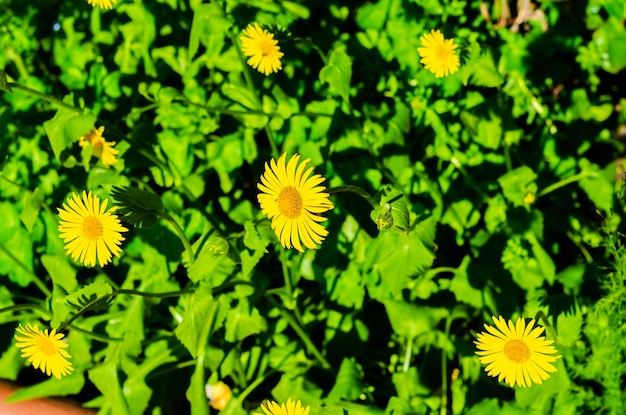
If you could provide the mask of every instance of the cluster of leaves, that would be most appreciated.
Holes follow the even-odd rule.
[[[623,206],[616,202],[616,191],[624,175],[626,92],[618,81],[626,65],[623,46],[625,10],[622,0],[591,0],[587,5],[542,1],[533,12],[519,9],[516,16],[479,1],[229,1],[204,4],[198,1],[119,2],[113,11],[103,12],[78,2],[37,3],[3,0],[0,15],[0,89],[0,214],[0,307],[24,304],[26,312],[0,314],[0,370],[5,377],[33,383],[12,397],[16,400],[55,395],[75,395],[87,405],[118,414],[208,412],[203,384],[225,380],[236,393],[224,412],[228,415],[244,414],[264,399],[300,399],[318,412],[346,410],[356,414],[451,412],[562,413],[611,408],[624,401],[623,328],[623,251],[619,242]],[[319,249],[301,254],[282,250],[256,203],[256,182],[272,152],[272,144],[310,159],[333,187],[355,185],[378,195],[376,210],[351,193],[334,195],[328,223],[329,235]],[[562,355],[557,372],[543,385],[513,392],[485,376],[473,352],[472,335],[492,315],[533,317],[539,310],[550,316]],[[138,226],[128,233],[122,258],[103,269],[84,269],[68,260],[58,235],[55,208],[76,189],[116,195],[127,221]],[[28,379],[11,339],[16,320],[43,319],[55,327],[74,316],[78,306],[90,310],[74,322],[67,338],[75,372],[61,380]],[[269,77],[250,72],[241,57],[237,35],[252,20],[289,29],[279,36],[284,70]],[[417,51],[419,35],[436,27],[461,45],[461,71],[440,81],[420,66]],[[121,155],[114,168],[105,168],[81,152],[76,140],[96,123],[104,124]],[[179,223],[197,255],[191,262],[171,226],[149,214],[163,211]],[[10,86],[14,82],[86,110],[76,111]],[[193,288],[193,294],[164,298],[133,295],[129,292],[171,292]]]

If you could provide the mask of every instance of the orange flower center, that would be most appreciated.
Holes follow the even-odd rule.
[[[447,59],[450,55],[450,51],[446,47],[445,45],[441,45],[437,47],[436,52],[436,56],[443,61],[447,60]]]
[[[259,43],[259,49],[261,50],[261,54],[264,56],[270,56],[272,53],[274,49],[274,45],[270,41],[266,40],[261,40]]]
[[[279,211],[285,216],[289,219],[296,219],[300,216],[303,204],[302,198],[300,194],[296,188],[292,186],[287,186],[282,189],[278,196],[277,200]]]
[[[103,233],[102,225],[99,219],[93,216],[88,216],[84,218],[82,226],[83,234],[87,239],[94,240],[99,239]]]
[[[529,349],[527,345],[523,340],[509,340],[504,346],[504,355],[511,361],[515,363],[523,363],[529,360],[531,354]]]
[[[49,356],[55,354],[56,352],[56,348],[53,343],[49,338],[45,337],[42,337],[37,339],[36,344],[38,350],[42,353]]]

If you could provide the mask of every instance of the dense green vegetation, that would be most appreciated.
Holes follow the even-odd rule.
[[[623,235],[626,119],[626,7],[622,0],[489,2],[441,0],[317,1],[120,1],[109,11],[79,1],[0,1],[0,376],[25,385],[12,399],[68,395],[105,414],[209,414],[205,385],[224,381],[234,393],[222,414],[239,415],[256,411],[262,400],[301,400],[315,414],[387,415],[396,414],[622,414],[626,393],[626,254]],[[317,249],[284,249],[259,205],[257,187],[269,161],[299,153],[325,180],[334,208],[323,214],[328,235]],[[539,321],[561,356],[550,379],[527,388],[512,388],[485,373],[475,353],[475,337],[494,316],[532,318],[544,314]],[[120,255],[104,266],[90,267],[68,256],[59,234],[59,211],[71,195],[85,190],[117,206],[125,231]],[[15,327],[29,322],[65,333],[73,371],[58,380],[28,366],[14,342]],[[274,34],[283,53],[281,70],[266,75],[248,66],[241,49],[241,31],[255,21]],[[419,62],[420,37],[436,29],[458,46],[460,69],[439,79]],[[101,125],[107,142],[116,142],[117,162],[109,166],[78,140]]]

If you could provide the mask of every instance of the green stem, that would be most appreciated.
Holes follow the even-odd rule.
[[[13,262],[30,276],[33,282],[46,297],[50,297],[51,293],[50,291],[41,279],[31,270],[16,257],[0,242],[0,251],[4,252]]]
[[[96,297],[88,302],[75,314],[68,320],[64,322],[59,326],[58,331],[61,331],[72,324],[75,320],[89,310],[95,305],[100,302],[106,302],[120,294],[134,295],[151,298],[162,298],[175,297],[193,293],[196,290],[189,289],[158,293],[152,293],[131,289],[117,289],[101,297]]]
[[[549,186],[543,189],[537,193],[537,199],[550,193],[560,188],[572,183],[583,179],[589,177],[598,177],[597,173],[586,171],[577,174],[573,176],[566,179],[560,180],[560,181]]]
[[[195,255],[193,251],[192,247],[183,230],[177,222],[170,215],[165,212],[161,211],[157,211],[153,213],[157,216],[167,220],[173,227],[179,238],[184,246],[188,256],[189,266],[193,265],[195,261]]]
[[[409,372],[408,371],[410,366],[410,362],[412,354],[412,351],[414,339],[415,338],[411,337],[407,339],[407,344],[403,365],[403,370],[402,368],[403,373]]]
[[[281,317],[285,319],[290,326],[296,333],[302,341],[309,352],[314,355],[314,356],[322,366],[323,368],[327,369],[331,369],[332,367],[322,354],[318,350],[310,339],[307,333],[301,328],[296,320],[274,299],[270,296],[267,296],[268,300],[280,311]]]
[[[65,103],[57,98],[47,94],[43,93],[22,85],[12,82],[8,82],[7,86],[12,89],[17,89],[42,99],[56,105],[70,110],[76,112],[82,112],[83,110],[74,106]]]
[[[306,45],[310,47],[316,51],[325,65],[328,65],[328,59],[325,53],[321,50],[317,44],[313,42],[310,38],[304,38],[296,37],[292,39],[294,43],[298,43]]]
[[[16,311],[31,310],[36,311],[44,315],[45,318],[49,319],[52,317],[48,311],[36,304],[18,304],[16,305],[8,306],[0,309],[0,314],[6,312]]]
[[[252,79],[248,65],[237,40],[233,33],[229,31],[229,36],[238,56],[242,66],[242,70],[246,85],[253,94],[257,105],[260,110],[262,106],[259,93]],[[271,148],[272,155],[275,159],[279,159],[279,153],[273,131],[269,128],[269,123],[266,123],[264,128]]]
[[[99,341],[104,343],[115,342],[121,342],[125,340],[122,338],[114,338],[107,336],[95,333],[91,331],[84,329],[81,328],[75,325],[71,325],[71,329],[77,331],[94,340]]]
[[[558,338],[557,334],[553,327],[548,320],[543,311],[539,310],[536,315],[534,320],[537,322],[541,320],[544,324],[546,331],[549,331],[551,335],[555,340],[555,342]]]
[[[379,203],[367,192],[363,189],[357,186],[351,185],[342,185],[344,186],[339,186],[326,189],[326,192],[332,194],[340,192],[352,192],[357,194],[364,198],[375,210],[379,207]]]
[[[442,349],[441,366],[442,387],[441,398],[441,406],[440,415],[446,415],[448,407],[448,382],[447,361],[447,357],[444,349]],[[451,316],[449,314],[446,319],[445,332],[445,337],[450,339],[450,328],[452,320]]]

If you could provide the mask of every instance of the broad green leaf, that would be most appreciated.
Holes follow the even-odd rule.
[[[226,317],[225,328],[226,326],[225,340],[234,343],[242,340],[249,336],[261,333],[267,329],[267,324],[264,317],[260,315],[258,308],[252,308],[246,300],[240,299],[236,307],[229,310]]]
[[[356,21],[359,27],[363,29],[371,29],[382,30],[385,24],[391,3],[391,0],[382,0],[374,3],[366,3],[362,5],[359,8],[356,13]]]
[[[354,401],[358,399],[363,392],[364,387],[363,380],[363,372],[361,366],[357,363],[355,358],[351,357],[345,357],[343,359],[336,377],[335,382],[326,399],[329,402],[336,402],[341,400]]]
[[[159,196],[155,193],[128,186],[122,187],[114,187],[111,192],[111,197],[115,200],[114,205],[117,206],[119,214],[124,217],[125,221],[139,227],[150,227],[155,225],[157,221],[157,214],[163,210],[163,204]]]
[[[28,231],[31,232],[39,214],[42,204],[44,200],[44,193],[40,188],[36,188],[33,192],[26,192],[22,200],[23,208],[20,214],[20,218],[22,222]]]
[[[111,285],[103,281],[96,281],[68,295],[54,298],[52,304],[53,317],[51,321],[51,327],[55,328],[68,319],[80,309],[88,305],[90,309],[98,309],[100,311],[108,306],[108,300],[113,291]]]
[[[386,300],[383,302],[392,327],[396,334],[409,339],[414,339],[418,336],[434,329],[440,321],[448,315],[448,311],[444,308],[421,306],[400,301]]]
[[[350,92],[350,85],[352,73],[352,63],[349,57],[344,51],[338,50],[334,50],[331,54],[328,60],[328,64],[323,67],[319,74],[319,78],[322,83],[328,83],[330,93],[341,96],[345,102],[349,102]]]
[[[53,377],[34,385],[20,388],[8,398],[3,401],[7,403],[12,403],[56,396],[65,396],[78,394],[82,389],[85,384],[85,377],[81,374],[72,373],[59,379]]]
[[[96,117],[90,114],[82,113],[62,107],[60,107],[53,118],[43,123],[47,135],[55,157],[61,164],[65,159],[62,155],[63,151],[71,147],[78,142],[79,138],[88,133],[95,128]],[[68,95],[63,101],[71,105],[73,101],[72,95]]]
[[[608,46],[609,60],[613,69],[616,73],[626,68],[626,47],[623,46],[626,45],[626,32],[617,35],[612,38]],[[621,18],[623,19],[624,15],[622,14]]]
[[[70,293],[74,291],[77,285],[76,270],[71,265],[67,256],[62,254],[52,255],[43,254],[40,258],[41,262],[52,279],[53,283],[61,286],[66,292]]]
[[[88,375],[91,382],[95,385],[105,398],[106,406],[112,413],[123,415],[130,415],[129,407],[122,391],[118,375],[118,368],[112,360],[107,360],[106,362],[94,367],[88,371]]]
[[[471,71],[470,82],[471,85],[487,87],[499,87],[504,81],[503,77],[498,71],[494,62],[494,59],[489,52],[483,52],[479,57],[468,65]]]
[[[228,255],[230,247],[228,241],[217,236],[211,236],[208,241],[204,244],[195,261],[189,268],[188,273],[189,279],[194,282],[205,281],[214,287],[222,284],[235,269],[235,265],[232,259]]]
[[[209,415],[209,406],[207,400],[205,389],[205,383],[206,383],[204,374],[205,370],[204,365],[204,355],[202,355],[197,357],[194,371],[192,375],[189,387],[186,392],[186,396],[191,405],[191,415]]]
[[[210,287],[206,284],[200,284],[194,294],[181,298],[181,302],[184,304],[185,310],[181,323],[176,327],[175,332],[176,336],[187,349],[194,358],[203,353],[206,342],[206,336],[208,336],[208,329],[211,324],[211,312],[215,304]]]
[[[408,232],[410,227],[409,214],[407,206],[406,198],[403,193],[394,188],[390,185],[386,185],[381,191],[380,202],[379,207],[374,209],[370,214],[370,216],[377,226],[379,230],[388,230],[392,229],[404,232]]]
[[[605,212],[611,212],[613,209],[614,187],[613,179],[615,176],[615,170],[614,165],[609,165],[604,172],[596,165],[590,162],[586,159],[580,159],[579,164],[583,174],[588,174],[578,182],[580,186],[597,207]]]
[[[515,206],[529,206],[529,195],[535,195],[537,192],[537,186],[535,182],[537,175],[529,166],[522,166],[508,172],[498,178],[498,182],[502,188],[505,198]]]
[[[566,312],[558,315],[556,323],[556,327],[558,338],[556,339],[558,345],[569,348],[574,346],[576,342],[580,340],[582,332],[583,320],[583,316],[579,307],[577,305],[572,312]]]

